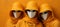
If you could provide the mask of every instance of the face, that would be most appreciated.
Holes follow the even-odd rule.
[[[36,16],[37,12],[36,10],[26,10],[27,15],[31,18],[34,18]]]
[[[14,17],[17,18],[19,18],[21,14],[21,11],[19,10],[15,11],[15,10],[12,12]]]
[[[49,13],[47,12],[43,12],[45,13],[41,13],[41,17],[45,20],[47,19]]]

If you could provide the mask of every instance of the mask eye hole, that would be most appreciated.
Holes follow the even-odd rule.
[[[28,10],[26,11],[33,12],[38,12],[35,10]]]
[[[24,10],[27,11],[31,11],[29,10]]]
[[[14,12],[23,12],[19,10],[16,10],[18,11],[13,10],[11,11]]]
[[[38,12],[35,10],[33,10],[33,12]]]
[[[32,10],[25,10],[26,14],[28,12],[26,11],[31,12],[39,12],[35,10]]]
[[[12,12],[17,12],[14,10],[12,10]]]
[[[31,11],[29,10],[25,10],[26,14],[28,12],[26,11]]]
[[[19,10],[18,10],[17,12],[23,12]]]
[[[22,11],[18,11],[16,12],[20,12]]]
[[[42,14],[47,14],[49,12],[45,12],[43,13],[39,13]]]
[[[44,12],[44,14],[48,13],[49,12]]]

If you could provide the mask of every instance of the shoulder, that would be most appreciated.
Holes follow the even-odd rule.
[[[56,18],[53,22],[54,25],[59,25],[60,23],[60,21],[57,19]]]

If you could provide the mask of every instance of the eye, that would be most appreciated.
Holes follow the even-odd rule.
[[[17,12],[23,12],[19,10],[18,10]]]
[[[31,12],[29,11],[31,10],[26,10],[25,11],[27,14],[27,11]]]
[[[38,12],[35,10],[30,10],[30,12]]]
[[[49,12],[44,12],[44,14],[48,13]]]
[[[33,12],[38,12],[35,10],[33,10]]]
[[[14,10],[12,10],[12,12],[17,12]]]
[[[31,11],[29,10],[24,10],[27,11]]]

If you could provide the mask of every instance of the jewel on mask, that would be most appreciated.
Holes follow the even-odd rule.
[[[48,13],[47,12],[43,12],[45,13],[41,13],[43,14],[41,15],[44,20],[46,20],[48,16]]]

